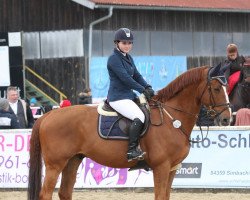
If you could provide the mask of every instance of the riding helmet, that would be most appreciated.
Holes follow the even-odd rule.
[[[133,35],[131,31],[129,30],[131,29],[125,28],[121,28],[119,29],[115,32],[114,42],[116,42],[114,43],[121,41],[129,41],[133,42]]]

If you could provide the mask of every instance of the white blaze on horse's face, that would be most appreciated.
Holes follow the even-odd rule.
[[[229,102],[229,98],[227,92],[226,86],[222,86],[226,99],[226,103],[230,104],[229,103],[231,102]],[[229,108],[230,116],[232,116],[232,112],[231,107]]]

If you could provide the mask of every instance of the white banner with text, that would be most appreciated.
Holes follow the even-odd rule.
[[[250,188],[250,158],[249,154],[250,148],[250,127],[211,127],[208,136],[204,138],[202,142],[196,143],[191,143],[191,148],[188,157],[183,161],[182,166],[177,172],[173,184],[173,188]],[[27,188],[28,180],[29,156],[29,142],[31,134],[31,129],[23,129],[21,130],[0,130],[0,188]],[[103,166],[87,158],[83,160],[78,170],[75,188],[103,188],[107,187],[111,188],[126,187],[153,187],[153,176],[152,171],[137,170],[128,172],[128,169],[120,169]],[[191,139],[195,141],[201,141],[202,137],[201,132],[195,128],[192,133]],[[60,181],[59,176],[57,187],[59,187]],[[203,130],[203,136],[207,132]],[[43,166],[43,171],[46,169]]]

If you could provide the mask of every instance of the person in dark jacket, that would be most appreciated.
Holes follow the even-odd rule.
[[[238,81],[240,76],[240,72],[244,65],[245,59],[243,56],[239,56],[238,48],[236,44],[229,44],[227,47],[227,57],[221,70],[224,71],[225,76],[227,79],[229,87],[228,88],[228,93],[229,95]]]
[[[200,110],[196,124],[198,126],[215,126],[214,120],[213,117],[208,114],[208,112],[207,108],[204,107],[206,106],[202,106]]]
[[[19,94],[17,88],[11,86],[7,88],[7,98],[10,104],[9,111],[15,114],[16,115],[20,125],[22,129],[28,128],[32,128],[34,124],[34,118],[31,110],[29,104],[28,104],[23,100],[19,98]]]
[[[85,104],[92,104],[92,97],[91,90],[90,88],[86,88],[85,90],[84,88],[84,91],[79,93],[78,96],[78,104],[82,105]]]
[[[145,119],[144,113],[140,109],[134,101],[136,99],[136,95],[133,90],[144,94],[148,101],[154,95],[154,91],[150,85],[144,80],[142,76],[137,69],[131,56],[128,54],[132,48],[133,42],[133,35],[131,31],[127,28],[121,28],[116,31],[114,39],[115,47],[113,54],[108,58],[107,67],[109,75],[110,83],[107,98],[107,100],[112,108],[116,110],[119,113],[132,121],[131,127],[129,129],[129,142],[127,156],[128,162],[134,160],[143,159],[145,152],[142,152],[138,147],[140,134],[142,130]]]
[[[21,128],[16,116],[8,110],[9,108],[9,103],[7,99],[0,98],[0,129],[16,129]]]

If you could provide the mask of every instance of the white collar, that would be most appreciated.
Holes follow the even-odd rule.
[[[117,47],[117,50],[123,54],[125,57],[127,54],[123,52]]]
[[[17,101],[13,103],[11,102],[8,103],[11,105],[15,105],[19,102]]]

